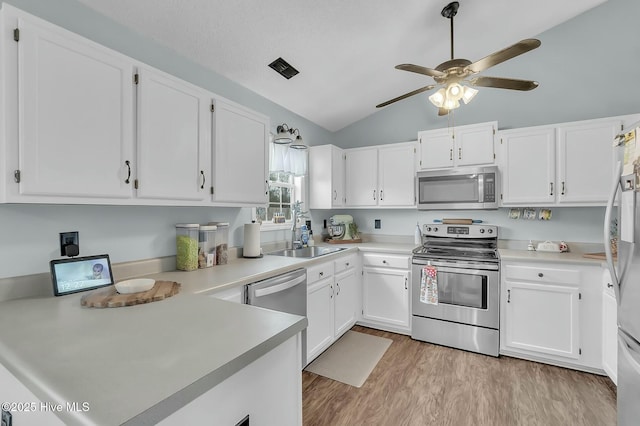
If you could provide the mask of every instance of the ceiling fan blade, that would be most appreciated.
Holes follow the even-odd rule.
[[[439,108],[438,111],[438,116],[443,116],[449,114],[450,110],[443,108]]]
[[[423,87],[407,93],[390,100],[382,103],[378,105],[376,105],[376,108],[379,108],[384,107],[390,104],[404,99],[423,92],[433,89],[436,86],[432,85],[428,85],[428,86]]]
[[[446,76],[446,73],[433,69],[421,66],[410,64],[401,64],[394,67],[397,69],[416,73],[426,75],[433,77],[442,77]]]
[[[467,66],[466,69],[476,73],[483,71],[491,67],[522,54],[537,48],[542,44],[539,39],[525,39],[513,45],[491,54]]]
[[[489,87],[514,90],[527,91],[534,89],[539,85],[537,81],[515,79],[483,76],[480,76],[469,80],[469,84],[473,86]]]

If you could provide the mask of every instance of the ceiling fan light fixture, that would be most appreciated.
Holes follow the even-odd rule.
[[[463,95],[463,89],[461,85],[457,83],[452,83],[447,86],[446,93],[446,98],[449,99],[455,100],[457,101],[461,99]]]
[[[455,109],[459,107],[460,105],[459,101],[457,99],[453,99],[449,98],[450,99],[446,99],[444,102],[443,108],[449,110]]]
[[[478,90],[469,87],[463,86],[463,92],[462,99],[465,104],[467,104],[475,97],[478,92]]]
[[[446,92],[444,88],[442,88],[438,90],[438,91],[431,95],[428,98],[433,105],[439,108],[440,108],[444,107],[444,103],[446,98]]]

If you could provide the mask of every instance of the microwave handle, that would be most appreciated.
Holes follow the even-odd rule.
[[[478,182],[479,188],[478,193],[479,198],[478,202],[483,203],[485,199],[484,194],[484,173],[479,173],[478,176]]]

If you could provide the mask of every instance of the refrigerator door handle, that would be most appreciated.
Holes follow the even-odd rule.
[[[626,336],[624,332],[620,331],[618,334],[618,340],[622,349],[621,354],[624,358],[626,358],[629,364],[635,371],[640,376],[640,362],[638,359],[640,356],[640,346],[636,343]]]
[[[621,161],[617,161],[614,171],[614,178],[606,208],[604,222],[604,245],[607,265],[610,273],[616,299],[617,303],[620,304],[620,283],[616,273],[610,242],[609,244],[610,235],[611,217],[616,196],[620,188],[620,178],[623,166]]]

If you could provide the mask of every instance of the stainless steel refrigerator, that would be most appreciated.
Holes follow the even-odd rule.
[[[617,163],[617,169],[605,215],[604,237],[607,262],[613,282],[617,303],[618,343],[618,373],[617,406],[619,426],[638,425],[640,421],[640,198],[637,193],[640,189],[640,173],[637,153],[640,153],[640,127],[626,134],[626,139],[623,143],[624,159]],[[619,201],[616,217],[619,223],[619,232],[617,248],[618,256],[616,265],[613,258],[609,239],[615,200]]]

